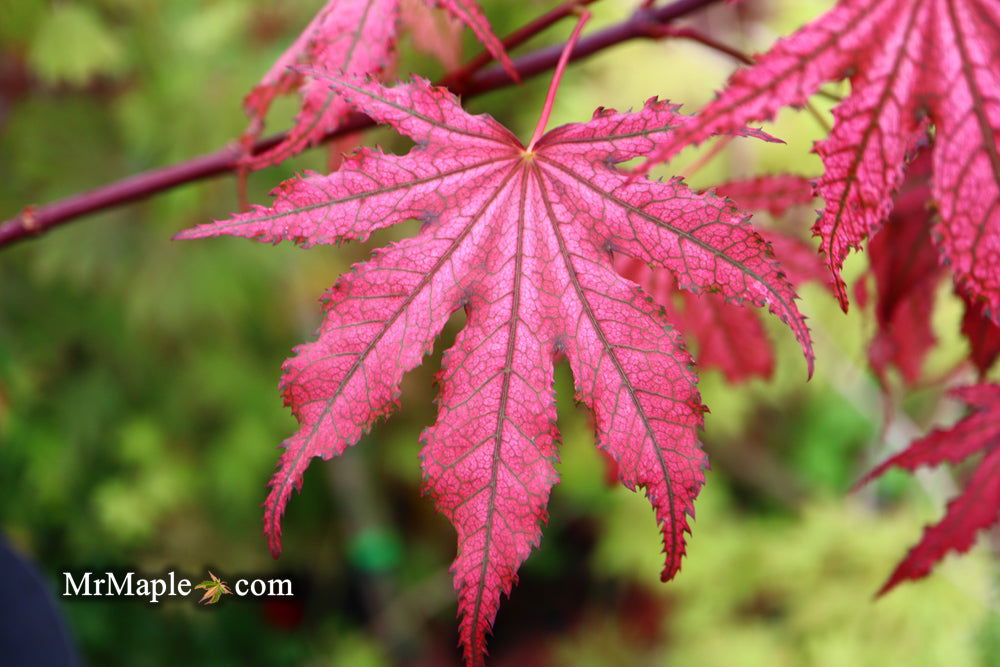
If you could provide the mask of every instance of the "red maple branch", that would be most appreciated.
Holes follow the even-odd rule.
[[[42,234],[53,228],[91,214],[145,198],[181,185],[236,171],[244,148],[234,143],[218,150],[171,165],[139,173],[118,181],[41,206],[26,206],[20,214],[0,223],[0,248]],[[656,39],[661,38],[663,25],[714,3],[719,0],[679,0],[659,8],[643,7],[636,11],[630,18],[580,39],[569,60],[576,61],[613,46],[637,38]],[[498,66],[481,71],[481,55],[460,69],[471,72],[463,81],[447,75],[443,80],[466,99],[515,84],[506,70]],[[522,80],[547,72],[556,66],[564,47],[564,42],[535,50],[513,60],[515,67]],[[513,44],[520,43],[561,18],[574,13],[574,7],[590,3],[583,0],[557,7],[508,37]],[[337,129],[324,137],[325,141],[370,127],[374,124],[362,114],[355,114]],[[254,155],[278,144],[285,135],[279,134],[259,140],[252,148]]]

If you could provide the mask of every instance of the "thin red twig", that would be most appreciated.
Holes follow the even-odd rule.
[[[750,65],[754,63],[753,58],[747,54],[735,48],[709,37],[698,31],[688,28],[675,28],[671,26],[665,26],[657,31],[662,37],[674,37],[688,39],[702,44],[712,49],[723,53],[744,64]]]

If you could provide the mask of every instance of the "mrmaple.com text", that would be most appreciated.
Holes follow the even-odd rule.
[[[179,576],[172,570],[159,577],[150,577],[138,576],[135,572],[119,573],[109,572],[100,573],[86,572],[79,573],[63,572],[64,582],[62,597],[142,598],[151,604],[158,604],[162,598],[183,597],[189,596],[195,587],[191,579]],[[281,579],[241,578],[236,581],[232,588],[233,592],[239,597],[290,597],[294,595],[291,579]]]

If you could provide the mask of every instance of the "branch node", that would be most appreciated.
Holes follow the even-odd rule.
[[[642,6],[635,10],[627,22],[632,25],[637,36],[652,39],[658,39],[662,36],[662,32],[666,26],[652,6]]]
[[[36,212],[36,207],[33,205],[28,205],[23,208],[19,217],[22,228],[28,233],[32,235],[36,235],[42,231],[42,229],[38,222]]]

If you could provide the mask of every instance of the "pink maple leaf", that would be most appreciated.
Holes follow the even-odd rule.
[[[434,57],[449,72],[457,69],[461,66],[462,50],[462,23],[452,15],[436,9],[421,0],[401,0],[401,24],[409,34],[413,45],[416,50]]]
[[[946,270],[932,241],[933,219],[930,188],[931,163],[929,150],[924,149],[907,169],[906,178],[895,198],[887,226],[871,240],[868,247],[869,271],[875,278],[876,298],[874,306],[877,328],[868,353],[870,363],[883,387],[887,387],[887,371],[890,364],[899,369],[905,384],[914,385],[919,381],[924,360],[936,341],[931,325],[935,293]],[[983,313],[983,303],[958,291],[966,307],[961,329],[970,344],[970,358],[982,376],[990,368],[1000,352],[1000,328]],[[856,297],[863,304],[868,299],[864,281],[856,284]]]
[[[935,230],[936,242],[952,267],[958,287],[983,303],[994,321],[1000,322],[1000,91],[997,55],[1000,50],[1000,5],[994,0],[841,0],[831,11],[776,44],[753,65],[736,72],[716,100],[658,150],[642,169],[672,156],[682,147],[755,120],[771,119],[782,106],[803,104],[825,82],[850,77],[852,93],[835,110],[836,123],[831,136],[816,146],[827,170],[817,186],[827,205],[814,228],[836,281],[837,294],[845,310],[849,299],[839,271],[848,252],[880,229],[891,209],[892,193],[901,185],[905,161],[931,124],[935,132],[932,191],[941,219]]]
[[[1000,327],[992,320],[985,315],[982,302],[969,298],[966,294],[960,293],[960,298],[964,301],[965,309],[961,329],[970,344],[970,358],[979,373],[981,380],[1000,356]]]
[[[890,576],[878,593],[883,594],[904,580],[923,578],[949,551],[964,552],[972,546],[977,532],[995,523],[1000,517],[1000,386],[993,384],[981,384],[954,389],[951,393],[972,407],[973,412],[948,430],[936,430],[927,436],[910,444],[905,450],[887,460],[868,474],[859,484],[864,483],[882,474],[892,466],[913,471],[922,466],[935,466],[945,462],[956,464],[979,454],[982,458],[958,497],[952,500],[943,519],[926,529],[922,538]]]
[[[931,239],[932,212],[929,207],[931,166],[929,152],[925,149],[909,168],[902,188],[895,198],[888,225],[870,241],[868,248],[870,271],[874,278],[877,298],[874,306],[877,329],[868,351],[869,362],[883,386],[887,386],[886,374],[890,364],[898,368],[905,382],[912,385],[920,379],[924,359],[936,341],[931,325],[935,293],[944,271]]]
[[[342,122],[352,110],[351,105],[340,99],[325,81],[294,68],[301,65],[322,73],[340,73],[378,76],[392,63],[400,13],[400,0],[329,0],[295,41],[280,57],[244,100],[244,108],[252,121],[242,140],[247,146],[260,135],[268,111],[275,98],[298,88],[302,98],[301,108],[292,129],[278,145],[258,155],[245,157],[244,162],[250,168],[257,169],[280,163],[318,141]],[[428,5],[441,7],[470,27],[490,52],[516,77],[516,73],[500,41],[493,33],[476,0],[423,0]]]
[[[759,176],[747,179],[731,180],[716,186],[713,190],[719,195],[731,198],[741,209],[766,211],[776,217],[783,215],[792,207],[811,203],[814,197],[813,186],[811,180],[799,175],[785,173]]]
[[[589,123],[562,126],[543,135],[557,85],[582,23],[563,55],[535,134],[526,145],[490,117],[467,115],[455,96],[420,79],[393,88],[348,75],[325,77],[329,84],[363,113],[413,139],[416,146],[403,157],[363,148],[333,174],[292,179],[278,187],[275,204],[179,234],[179,239],[231,235],[271,242],[290,240],[306,246],[366,238],[375,230],[416,218],[425,223],[417,236],[379,250],[341,277],[325,297],[325,317],[316,341],[299,346],[283,368],[282,391],[302,427],[288,439],[265,506],[265,529],[275,555],[280,551],[280,517],[311,458],[338,456],[398,404],[402,376],[421,362],[452,313],[464,307],[468,322],[442,360],[438,418],[424,433],[421,458],[426,491],[458,531],[458,552],[452,568],[459,601],[460,637],[468,663],[479,663],[503,593],[509,594],[519,567],[539,540],[558,459],[553,363],[565,356],[573,373],[577,398],[593,412],[598,445],[617,462],[620,481],[630,489],[644,488],[662,530],[665,555],[664,580],[675,575],[685,552],[685,532],[707,465],[697,437],[703,412],[690,359],[659,308],[638,287],[613,271],[612,251],[671,269],[682,286],[715,291],[731,299],[767,307],[789,324],[813,365],[808,331],[794,303],[795,293],[772,259],[767,244],[725,200],[689,191],[679,180],[660,182],[633,179],[613,166],[651,150],[685,120],[672,105],[652,99],[636,113],[600,109]]]

